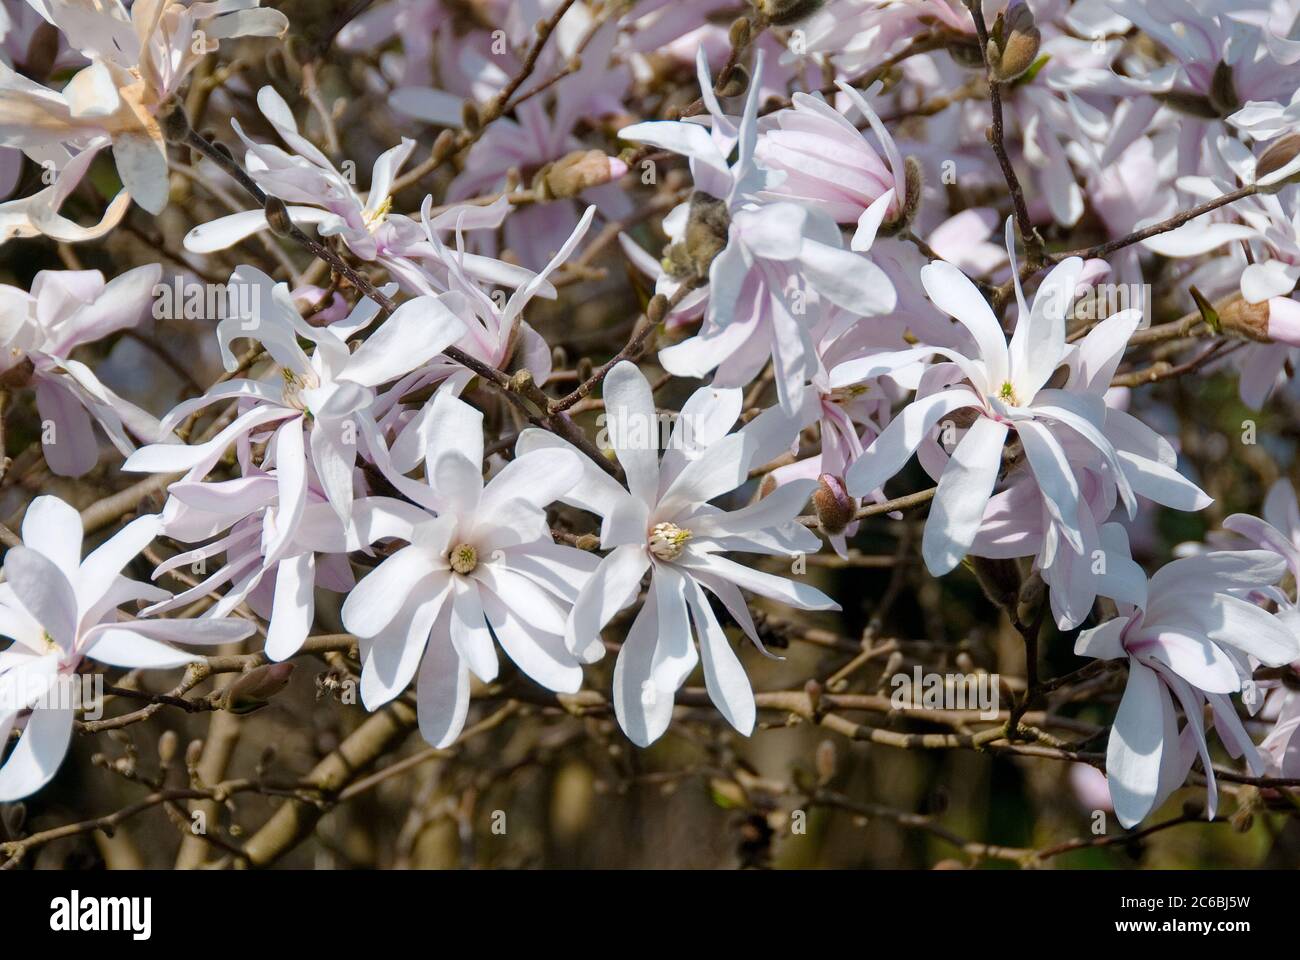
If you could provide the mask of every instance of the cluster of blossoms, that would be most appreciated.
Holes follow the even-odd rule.
[[[476,692],[499,681],[502,652],[529,682],[561,696],[595,684],[592,666],[614,650],[608,697],[619,726],[643,748],[670,729],[676,696],[698,667],[715,709],[744,736],[756,728],[757,702],[737,649],[766,650],[757,610],[840,611],[798,562],[827,545],[848,565],[869,546],[865,519],[929,505],[918,553],[933,578],[971,568],[1022,631],[1052,625],[1078,655],[1127,665],[1104,758],[1111,804],[1125,827],[1141,822],[1200,765],[1213,818],[1217,797],[1209,733],[1256,778],[1300,776],[1299,514],[1290,484],[1277,481],[1259,518],[1239,513],[1161,566],[1152,517],[1204,512],[1214,501],[1181,465],[1171,407],[1142,397],[1145,382],[1228,373],[1248,407],[1294,403],[1290,378],[1300,347],[1300,55],[1300,4],[1176,0],[983,3],[889,0],[476,4],[478,19],[441,0],[376,3],[331,40],[366,61],[366,80],[409,135],[376,155],[367,188],[275,87],[230,82],[240,154],[189,127],[196,71],[225,43],[284,36],[290,23],[255,0],[32,0],[0,15],[0,191],[42,178],[42,188],[0,203],[0,240],[100,241],[142,211],[176,215],[180,172],[235,199],[227,213],[187,226],[178,262],[206,277],[233,261],[213,338],[227,375],[156,416],[115,393],[74,352],[145,323],[164,269],[40,271],[26,286],[0,286],[0,380],[11,402],[34,403],[49,471],[65,478],[91,478],[103,459],[93,423],[112,441],[111,469],[159,478],[127,511],[141,514],[81,560],[82,516],[55,496],[30,502],[1,584],[0,801],[28,795],[53,777],[69,741],[75,711],[48,703],[50,687],[90,667],[167,669],[197,660],[185,647],[259,637],[270,661],[295,657],[316,630],[321,593],[356,644],[360,701],[373,711],[415,689],[420,733],[439,748],[461,736]],[[587,275],[607,236],[649,298],[626,349],[572,369],[527,317]],[[109,182],[121,188],[87,228],[59,212]],[[324,260],[329,287],[304,278],[284,252],[292,241]],[[121,575],[148,547],[155,580],[184,575],[175,594]],[[645,93],[676,76],[691,96],[668,105]],[[1152,275],[1176,279],[1119,307],[1105,291],[1144,289]],[[597,443],[579,412],[595,408],[609,427]],[[1144,367],[1137,352],[1152,344],[1166,352]],[[430,160],[410,162],[432,130]],[[662,223],[638,215],[652,196]],[[1152,327],[1156,308],[1180,319]],[[166,491],[156,516],[145,498]]]

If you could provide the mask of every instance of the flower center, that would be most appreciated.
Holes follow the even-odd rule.
[[[281,370],[284,383],[282,393],[283,402],[288,406],[306,412],[306,405],[301,396],[301,392],[305,389],[313,389],[319,386],[319,382],[315,376],[301,376],[289,369],[282,366]]]
[[[656,558],[666,561],[676,560],[682,552],[686,543],[692,536],[692,532],[669,522],[662,522],[657,524],[651,529],[649,539],[649,549]]]
[[[476,548],[466,543],[462,543],[453,548],[449,556],[449,563],[452,569],[459,574],[466,575],[472,572],[478,566],[478,554]]]
[[[999,399],[1008,404],[1014,406],[1019,406],[1019,401],[1010,382],[1006,381],[1001,386],[998,393]]]
[[[386,221],[387,217],[393,206],[393,200],[391,196],[387,196],[383,201],[378,208],[363,214],[363,219],[367,227],[372,233]]]

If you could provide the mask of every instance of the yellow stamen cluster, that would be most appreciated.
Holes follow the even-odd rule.
[[[692,532],[669,522],[662,522],[657,524],[651,529],[649,539],[649,548],[652,554],[660,560],[671,561],[676,560],[682,552],[687,541],[691,539]]]
[[[478,564],[478,554],[476,548],[469,544],[463,543],[453,548],[449,555],[449,563],[452,570],[465,576],[475,570]]]

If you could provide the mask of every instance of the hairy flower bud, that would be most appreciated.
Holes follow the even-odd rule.
[[[162,105],[159,112],[159,121],[161,130],[167,142],[175,144],[182,143],[187,139],[191,129],[191,124],[183,104],[179,98],[174,97],[169,101]]]
[[[1243,338],[1268,343],[1273,339],[1274,325],[1271,319],[1271,300],[1252,304],[1240,298],[1215,306],[1215,313],[1221,331]],[[1287,336],[1294,336],[1287,309],[1283,308],[1275,329],[1277,339],[1287,342]]]
[[[1037,58],[1041,42],[1041,34],[1035,24],[1032,12],[1023,0],[1015,0],[997,16],[991,31],[987,51],[988,62],[994,79],[1003,82],[1009,82],[1024,74],[1033,64]]]
[[[1259,157],[1256,163],[1255,176],[1257,180],[1285,167],[1300,156],[1300,133],[1291,132],[1274,141]],[[1296,174],[1281,182],[1290,182],[1300,175],[1300,170]]]
[[[717,92],[718,96],[724,98],[732,98],[744,95],[748,90],[750,82],[750,74],[743,65],[735,65],[728,73],[725,83]]]
[[[969,556],[967,562],[988,599],[998,606],[1008,610],[1013,610],[1018,600],[1021,587],[1020,569],[1014,560],[1004,559],[993,559]]]
[[[755,8],[767,24],[778,26],[786,26],[802,20],[816,12],[823,5],[823,0],[753,0]]]
[[[823,473],[818,479],[818,487],[812,496],[815,511],[822,530],[829,535],[841,534],[853,519],[856,509],[855,500],[849,496],[841,479],[829,473]]]
[[[292,229],[292,221],[286,205],[280,198],[273,196],[267,196],[265,203],[265,211],[268,225],[273,234],[282,238],[288,237]]]
[[[479,110],[476,104],[470,100],[465,100],[462,106],[462,125],[467,132],[471,133],[475,133],[481,128],[481,119]]]
[[[553,198],[568,198],[576,196],[587,189],[605,184],[622,177],[627,171],[627,165],[621,160],[608,156],[601,151],[594,150],[576,151],[548,165],[540,179],[545,185],[547,193]]]
[[[669,299],[662,294],[655,294],[646,305],[646,315],[651,324],[661,324],[667,315],[669,308]]]
[[[736,50],[744,50],[750,43],[752,36],[752,30],[751,23],[748,17],[743,16],[734,20],[729,29],[729,41],[732,48]]]
[[[253,712],[267,705],[270,699],[286,687],[294,670],[294,664],[286,662],[265,665],[244,673],[227,687],[222,697],[224,709],[241,715]]]

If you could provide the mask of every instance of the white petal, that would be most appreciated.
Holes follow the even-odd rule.
[[[1001,465],[1002,446],[1007,432],[1007,425],[985,417],[979,417],[958,444],[940,479],[923,535],[922,551],[928,569],[935,577],[945,574],[955,567],[969,549],[981,522]]]
[[[1150,812],[1158,792],[1162,754],[1166,747],[1164,741],[1165,713],[1173,710],[1168,694],[1153,670],[1130,659],[1130,674],[1108,742],[1106,768],[1112,801],[1117,817],[1123,826],[1130,828],[1139,822]]]

